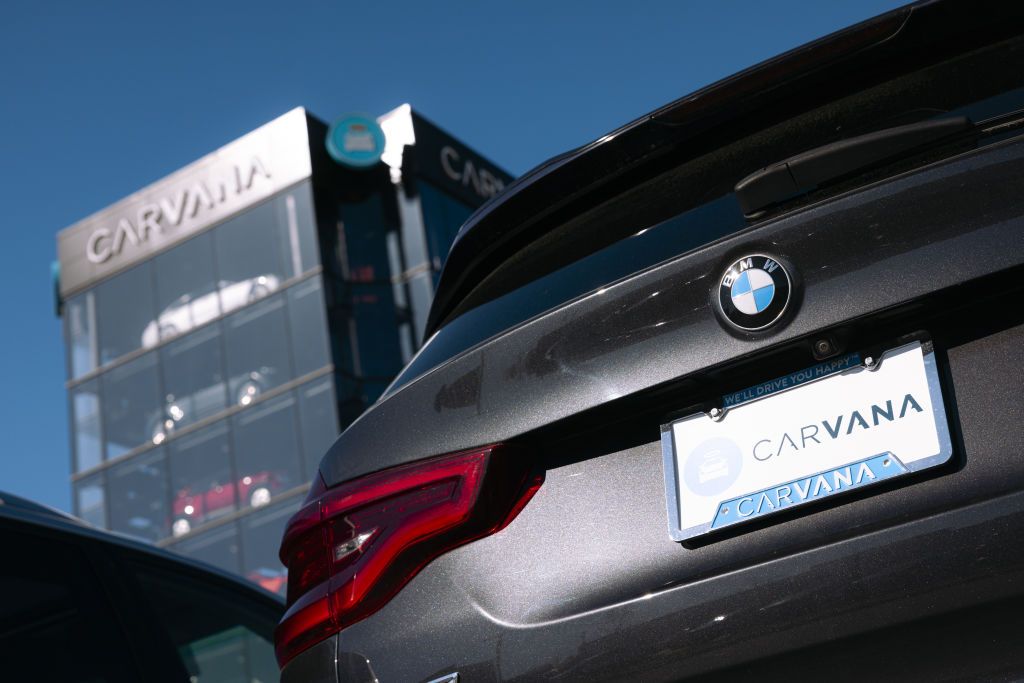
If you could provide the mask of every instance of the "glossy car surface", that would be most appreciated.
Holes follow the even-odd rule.
[[[286,534],[281,556],[289,567],[289,608],[276,636],[285,681],[430,681],[458,674],[460,680],[793,680],[1012,680],[1024,676],[1024,470],[1021,402],[1024,280],[1024,19],[1016,9],[993,3],[927,2],[883,15],[714,84],[530,173],[468,220],[449,254],[428,323],[429,340],[380,401],[344,432],[321,462],[319,480]],[[679,544],[668,533],[661,427],[678,416],[710,411],[723,396],[849,353],[874,353],[923,336],[932,345],[953,457],[937,469]],[[873,161],[842,166],[823,179],[743,212],[742,181],[768,167],[881,132],[966,116],[962,131]],[[762,331],[746,334],[723,322],[713,300],[729,265],[748,254],[773,254],[793,268],[793,300],[785,315]],[[722,461],[710,456],[699,474],[718,477]],[[352,576],[369,567],[380,586]],[[479,497],[460,508],[465,490]]]
[[[278,679],[270,635],[283,610],[280,599],[224,572],[116,534],[95,530],[74,518],[8,494],[0,493],[0,540],[5,552],[0,577],[0,659],[6,680],[81,682],[265,683]]]

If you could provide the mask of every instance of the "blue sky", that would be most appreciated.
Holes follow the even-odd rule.
[[[901,4],[896,2],[660,2],[345,2],[338,0],[95,3],[6,0],[0,13],[0,233],[5,257],[0,277],[7,308],[0,338],[0,488],[64,509],[70,508],[67,414],[60,321],[54,316],[50,269],[57,231],[300,104],[325,120],[351,110],[380,114],[406,101],[513,173],[520,174],[554,154],[579,145],[688,92],[783,51]]]

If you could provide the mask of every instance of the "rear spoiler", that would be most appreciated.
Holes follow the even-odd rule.
[[[822,105],[880,82],[1020,33],[1024,8],[990,1],[930,0],[894,10],[797,48],[681,98],[597,140],[545,162],[517,180],[473,214],[458,233],[441,274],[427,322],[425,338],[439,330],[470,291],[509,256],[535,240],[553,226],[685,160],[679,153],[684,145],[698,141],[701,149],[724,144],[745,133]]]

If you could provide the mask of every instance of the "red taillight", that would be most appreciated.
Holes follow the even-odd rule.
[[[279,555],[288,568],[287,611],[275,633],[277,658],[282,667],[300,652],[381,608],[428,562],[453,548],[500,530],[514,518],[541,484],[541,476],[532,474],[525,458],[504,446],[494,446],[443,456],[379,472],[325,491],[322,487],[311,492],[310,499],[289,521]]]

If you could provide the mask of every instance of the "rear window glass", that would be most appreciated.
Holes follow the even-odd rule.
[[[758,169],[815,147],[876,130],[937,117],[965,115],[975,122],[1024,111],[1024,39],[1016,38],[871,87],[812,110],[797,114],[715,148],[702,150],[700,139],[673,153],[679,156],[678,165],[559,225],[553,226],[524,248],[509,256],[464,296],[441,327],[389,388],[387,394],[449,359],[513,327],[575,299],[733,233],[806,204],[967,149],[961,146],[894,161],[794,199],[753,220],[745,219],[733,191],[736,182]],[[976,140],[978,146],[1006,137],[994,135]]]
[[[212,582],[199,581],[188,575],[169,572],[139,564],[136,568],[136,578],[168,640],[172,643],[191,683],[269,683],[280,680],[273,648],[273,630],[279,615],[236,593],[229,592]]]
[[[458,316],[429,341],[396,380],[389,392],[397,388],[456,354],[498,334],[509,327],[509,321],[525,321],[554,306],[595,290],[673,255],[689,251],[744,227],[746,223],[735,197],[728,195],[649,228],[642,228],[628,238],[530,282],[496,299],[484,303]]]

